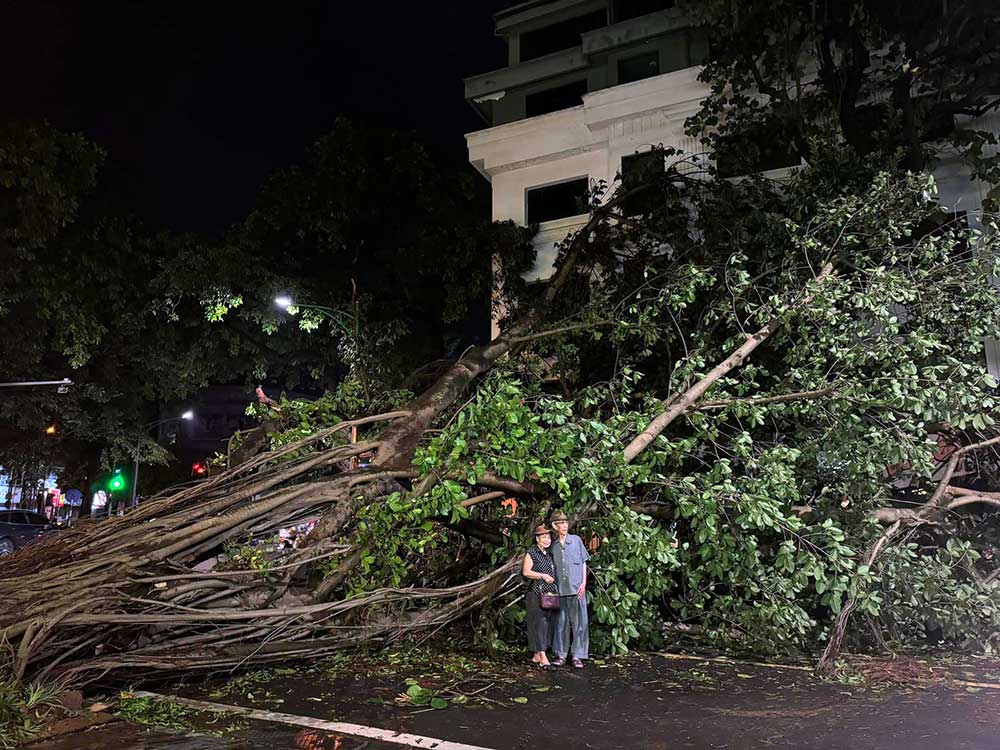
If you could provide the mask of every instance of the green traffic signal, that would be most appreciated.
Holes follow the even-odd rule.
[[[111,491],[119,491],[125,487],[125,480],[120,471],[114,474],[109,481],[108,488]]]

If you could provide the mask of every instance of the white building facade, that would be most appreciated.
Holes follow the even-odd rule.
[[[629,156],[661,144],[695,155],[705,149],[684,132],[684,121],[696,111],[709,90],[697,79],[709,47],[706,37],[668,0],[531,0],[496,14],[496,33],[507,40],[509,67],[465,79],[466,97],[490,126],[466,136],[470,162],[492,185],[492,219],[540,225],[535,241],[538,256],[528,280],[544,280],[552,274],[556,245],[588,219],[579,202],[589,187],[603,180],[611,184]],[[968,178],[968,171],[955,159],[944,158],[936,171],[942,202],[954,210],[976,215],[988,188]],[[1000,378],[1000,349],[989,343],[990,370]],[[1000,133],[1000,116],[994,114],[975,126]]]
[[[493,126],[467,135],[470,161],[492,185],[492,219],[539,224],[536,265],[528,277],[536,281],[551,275],[555,245],[587,220],[577,205],[589,187],[603,180],[610,183],[621,168],[622,158],[660,144],[695,153],[701,150],[694,140],[684,135],[684,120],[696,111],[707,90],[698,80],[698,64],[707,52],[707,41],[668,0],[545,0],[519,4],[496,15],[497,33],[505,37],[510,54],[509,67],[466,79],[466,97]],[[573,47],[548,51],[575,42]]]

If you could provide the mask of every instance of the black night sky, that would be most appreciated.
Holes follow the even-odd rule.
[[[417,132],[420,138],[459,164],[465,155],[464,133],[483,125],[463,99],[462,77],[504,66],[504,44],[493,35],[492,14],[512,0],[462,0],[458,2],[354,2],[311,0],[258,4],[205,0],[201,3],[105,0],[87,3],[49,0],[6,0],[0,4],[0,66],[3,81],[0,116],[23,115],[43,117],[61,128],[80,131],[109,152],[103,179],[128,199],[131,209],[153,225],[182,230],[219,231],[246,213],[267,173],[301,159],[305,148],[342,115]]]

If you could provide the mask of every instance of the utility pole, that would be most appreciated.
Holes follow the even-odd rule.
[[[132,489],[129,504],[130,509],[136,506],[137,491],[139,471],[139,453],[141,446],[141,437],[137,442],[134,457],[134,467],[132,481]],[[170,422],[183,420],[190,421],[195,417],[193,411],[189,410],[180,415],[151,422],[145,428],[146,433],[153,428]]]

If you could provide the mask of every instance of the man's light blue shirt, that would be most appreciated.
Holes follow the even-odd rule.
[[[556,568],[558,587],[560,596],[567,596],[576,595],[584,579],[584,566],[591,557],[580,537],[569,533],[565,540],[565,547],[557,535],[550,548]]]

